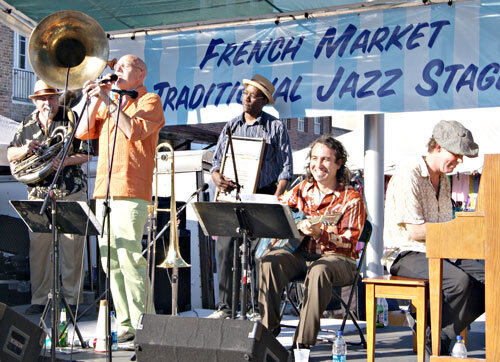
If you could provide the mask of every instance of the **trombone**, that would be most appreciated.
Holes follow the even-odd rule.
[[[157,215],[158,211],[166,211],[170,212],[170,222],[169,245],[167,254],[165,260],[156,267],[162,268],[173,268],[171,281],[172,301],[171,305],[172,311],[171,315],[177,315],[178,276],[178,267],[191,267],[180,255],[177,224],[177,214],[175,196],[175,181],[174,150],[170,143],[165,142],[158,145],[155,151],[155,166],[154,170],[155,178],[155,196],[153,204],[148,206],[148,217],[149,221],[148,236],[147,264],[149,270],[151,263],[151,259],[154,261],[156,257],[156,247]],[[168,148],[171,156],[161,155],[161,160],[170,160],[171,187],[170,209],[158,209],[158,165],[159,151],[163,148]],[[149,300],[153,301],[154,293],[155,268],[152,268],[151,285],[149,285],[149,278],[147,279],[146,292],[146,314],[150,305]],[[151,240],[152,242],[152,257],[150,250]]]

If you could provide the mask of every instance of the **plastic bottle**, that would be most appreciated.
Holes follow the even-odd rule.
[[[344,339],[343,338],[342,331],[337,331],[337,336],[333,343],[332,350],[332,361],[335,362],[345,362],[346,360],[346,351],[347,353],[346,343]]]
[[[59,337],[59,346],[62,347],[66,347],[68,346],[67,341],[67,328],[64,328],[66,323],[66,309],[63,307],[61,310],[60,319],[58,327]]]
[[[388,304],[386,299],[384,298],[382,298],[383,312],[383,324],[385,327],[388,326]]]
[[[118,350],[117,333],[117,323],[114,311],[111,311],[111,328],[112,344],[111,349],[114,350]]]
[[[452,350],[451,356],[457,358],[467,358],[467,350],[461,335],[457,335],[456,338],[456,342]]]
[[[383,327],[388,325],[388,304],[385,298],[377,298],[376,320],[376,326],[379,327]]]
[[[51,348],[51,336],[47,333],[45,341],[44,347],[48,349]]]

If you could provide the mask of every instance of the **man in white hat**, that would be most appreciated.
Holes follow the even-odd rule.
[[[34,93],[30,96],[36,107],[35,111],[24,120],[21,124],[8,148],[7,155],[9,162],[19,161],[37,152],[40,148],[43,141],[49,139],[53,131],[59,127],[64,127],[68,133],[73,127],[76,116],[69,108],[64,109],[59,106],[59,96],[62,94],[42,80],[35,82]],[[32,297],[30,306],[24,313],[29,314],[37,314],[42,313],[50,292],[52,276],[51,246],[52,234],[48,233],[30,233],[30,276]],[[64,166],[53,191],[57,200],[80,201],[86,199],[87,181],[86,177],[82,170],[81,165],[91,159],[87,143],[75,139],[68,155],[64,161]],[[84,242],[84,236],[61,234],[59,238],[61,263],[62,292],[70,306],[74,309],[82,290],[81,276],[82,272],[82,257]],[[52,180],[53,172],[44,179],[28,185],[28,199],[33,200],[44,199]],[[56,171],[62,159],[56,156],[52,160],[52,171]]]
[[[286,125],[271,115],[263,111],[263,107],[268,104],[274,104],[273,94],[274,86],[268,79],[257,74],[250,79],[243,79],[242,83],[246,86],[242,94],[242,100],[243,112],[226,124],[219,137],[212,162],[211,176],[216,186],[222,191],[226,192],[232,190],[235,186],[234,180],[230,180],[221,174],[220,169],[224,151],[226,147],[228,128],[233,136],[246,137],[256,137],[265,139],[264,153],[258,180],[257,193],[280,195],[284,192],[288,183],[292,178],[293,174],[292,161],[292,152]],[[219,286],[219,301],[218,310],[208,317],[213,318],[225,318],[230,316],[232,307],[232,290],[233,244],[235,239],[228,237],[218,237],[217,242]],[[239,289],[239,284],[235,287]]]
[[[463,157],[478,157],[478,147],[470,131],[457,121],[440,121],[434,128],[432,136],[427,146],[428,152],[425,156],[419,157],[412,163],[399,166],[388,184],[386,196],[384,219],[384,264],[392,275],[429,279],[428,261],[426,257],[426,227],[428,223],[446,222],[453,218],[451,197],[451,186],[446,174],[452,172],[458,164],[463,162]],[[441,345],[441,354],[447,355],[452,339],[484,312],[484,262],[479,260],[459,260],[443,260],[443,299]],[[430,353],[430,338],[425,349]]]

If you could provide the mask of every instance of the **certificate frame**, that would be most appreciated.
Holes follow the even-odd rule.
[[[261,166],[264,153],[265,143],[265,138],[260,138],[233,136],[232,140],[234,152],[236,168],[239,184],[241,185],[240,194],[251,194],[255,193],[257,189]],[[227,142],[221,165],[220,171],[221,175],[235,181],[235,176],[232,155],[229,149],[229,142]],[[236,190],[226,193],[221,191],[217,188],[214,200],[232,202],[236,201]]]

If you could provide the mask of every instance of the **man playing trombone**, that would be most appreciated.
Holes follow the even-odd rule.
[[[158,142],[159,132],[165,122],[160,97],[153,93],[148,93],[143,83],[147,73],[146,64],[139,57],[129,54],[120,58],[115,67],[116,83],[109,74],[102,82],[89,81],[84,84],[83,94],[94,98],[89,111],[89,122],[83,119],[77,131],[77,138],[99,138],[99,154],[94,193],[96,200],[96,214],[99,218],[102,214],[108,181],[110,185],[109,205],[111,212],[107,220],[110,225],[110,284],[118,325],[118,343],[127,342],[134,338],[139,316],[146,311],[145,296],[147,274],[146,259],[141,255],[143,230],[147,220],[147,205],[151,203],[155,148]],[[107,235],[98,239],[103,266],[107,266]],[[123,96],[120,108],[116,99],[109,96],[112,85],[122,91],[129,91]],[[110,181],[108,175],[115,132],[116,142]],[[151,300],[147,312],[155,312]],[[117,129],[115,129],[115,120],[119,112]]]

